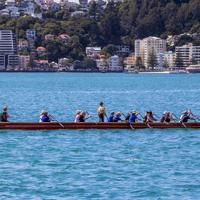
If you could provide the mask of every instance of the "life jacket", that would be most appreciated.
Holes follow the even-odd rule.
[[[44,122],[50,122],[50,120],[49,116],[44,115],[41,117],[41,121]]]
[[[137,116],[134,114],[133,113],[130,117],[129,122],[131,123],[132,122],[136,122]]]
[[[191,118],[190,117],[188,114],[187,116],[183,116],[181,120],[181,122],[189,122],[187,121]]]
[[[79,122],[85,122],[85,117],[81,115],[79,117]]]
[[[113,122],[114,115],[113,117],[112,115],[108,118],[108,122]]]

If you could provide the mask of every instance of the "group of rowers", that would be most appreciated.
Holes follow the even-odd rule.
[[[105,122],[105,117],[107,120],[107,122],[118,122],[123,121],[131,123],[140,122],[150,123],[154,122],[169,123],[173,121],[174,122],[178,121],[182,123],[186,123],[190,120],[198,120],[199,118],[192,113],[191,110],[182,112],[180,118],[177,117],[174,113],[165,111],[160,119],[159,118],[159,117],[155,115],[152,111],[146,111],[144,116],[142,116],[139,112],[135,111],[130,112],[126,115],[121,112],[111,112],[109,116],[107,116],[105,107],[103,102],[100,102],[99,106],[97,110],[98,115],[99,119],[99,122]],[[92,116],[86,111],[77,110],[75,114],[75,118],[74,122],[84,122]],[[39,122],[48,122],[57,121],[55,118],[46,111],[42,111],[40,114]],[[8,108],[6,107],[5,106],[0,114],[0,121],[3,122],[8,122],[9,115],[8,114]]]

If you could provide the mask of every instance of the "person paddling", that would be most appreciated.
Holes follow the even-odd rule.
[[[103,102],[101,102],[100,101],[99,106],[97,110],[99,119],[99,122],[104,122],[104,116],[106,116],[106,112],[105,107]]]
[[[111,112],[109,117],[108,118],[108,122],[113,122],[114,117],[115,113],[116,112]]]
[[[150,123],[156,121],[158,121],[154,118],[153,113],[152,111],[147,111],[145,114],[144,118],[144,122]]]
[[[40,118],[39,122],[51,122],[51,119],[47,111],[42,111],[40,115]]]
[[[89,117],[90,119],[90,116],[88,112],[81,112],[79,116],[79,122],[85,122]]]
[[[182,123],[186,123],[190,120],[196,120],[197,118],[196,117],[192,117],[191,114],[193,114],[189,111],[186,111],[182,112],[182,113],[180,117],[180,122]]]
[[[122,113],[119,112],[115,113],[115,114],[113,118],[113,122],[117,122],[122,121],[121,117],[121,114]]]
[[[160,120],[161,123],[169,123],[173,120],[174,121],[177,119],[173,118],[173,113],[165,111],[162,116]]]
[[[75,118],[74,122],[80,122],[80,116],[82,111],[81,110],[77,110],[75,114]]]
[[[9,115],[8,114],[8,108],[5,106],[2,111],[2,113],[0,113],[0,121],[3,122],[8,122]]]
[[[130,113],[130,116],[128,122],[131,123],[135,123],[138,118],[138,113],[135,111],[134,111]]]

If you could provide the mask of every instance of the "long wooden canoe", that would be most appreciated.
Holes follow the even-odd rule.
[[[140,129],[151,128],[158,129],[179,128],[183,128],[181,129],[190,128],[200,128],[200,122],[186,123],[157,123],[159,122],[153,123],[139,123],[141,122],[135,123],[127,123],[123,122],[115,123],[110,123],[104,122],[106,123],[92,122],[77,123],[73,122],[59,122],[61,123],[55,122],[46,123],[32,122],[1,122],[0,125],[0,129],[4,129],[29,130],[45,130],[66,129]]]

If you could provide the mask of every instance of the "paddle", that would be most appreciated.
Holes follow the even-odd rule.
[[[56,121],[63,129],[64,127],[64,125],[57,120],[56,119],[53,115],[49,115],[49,117],[51,117],[53,121]]]

